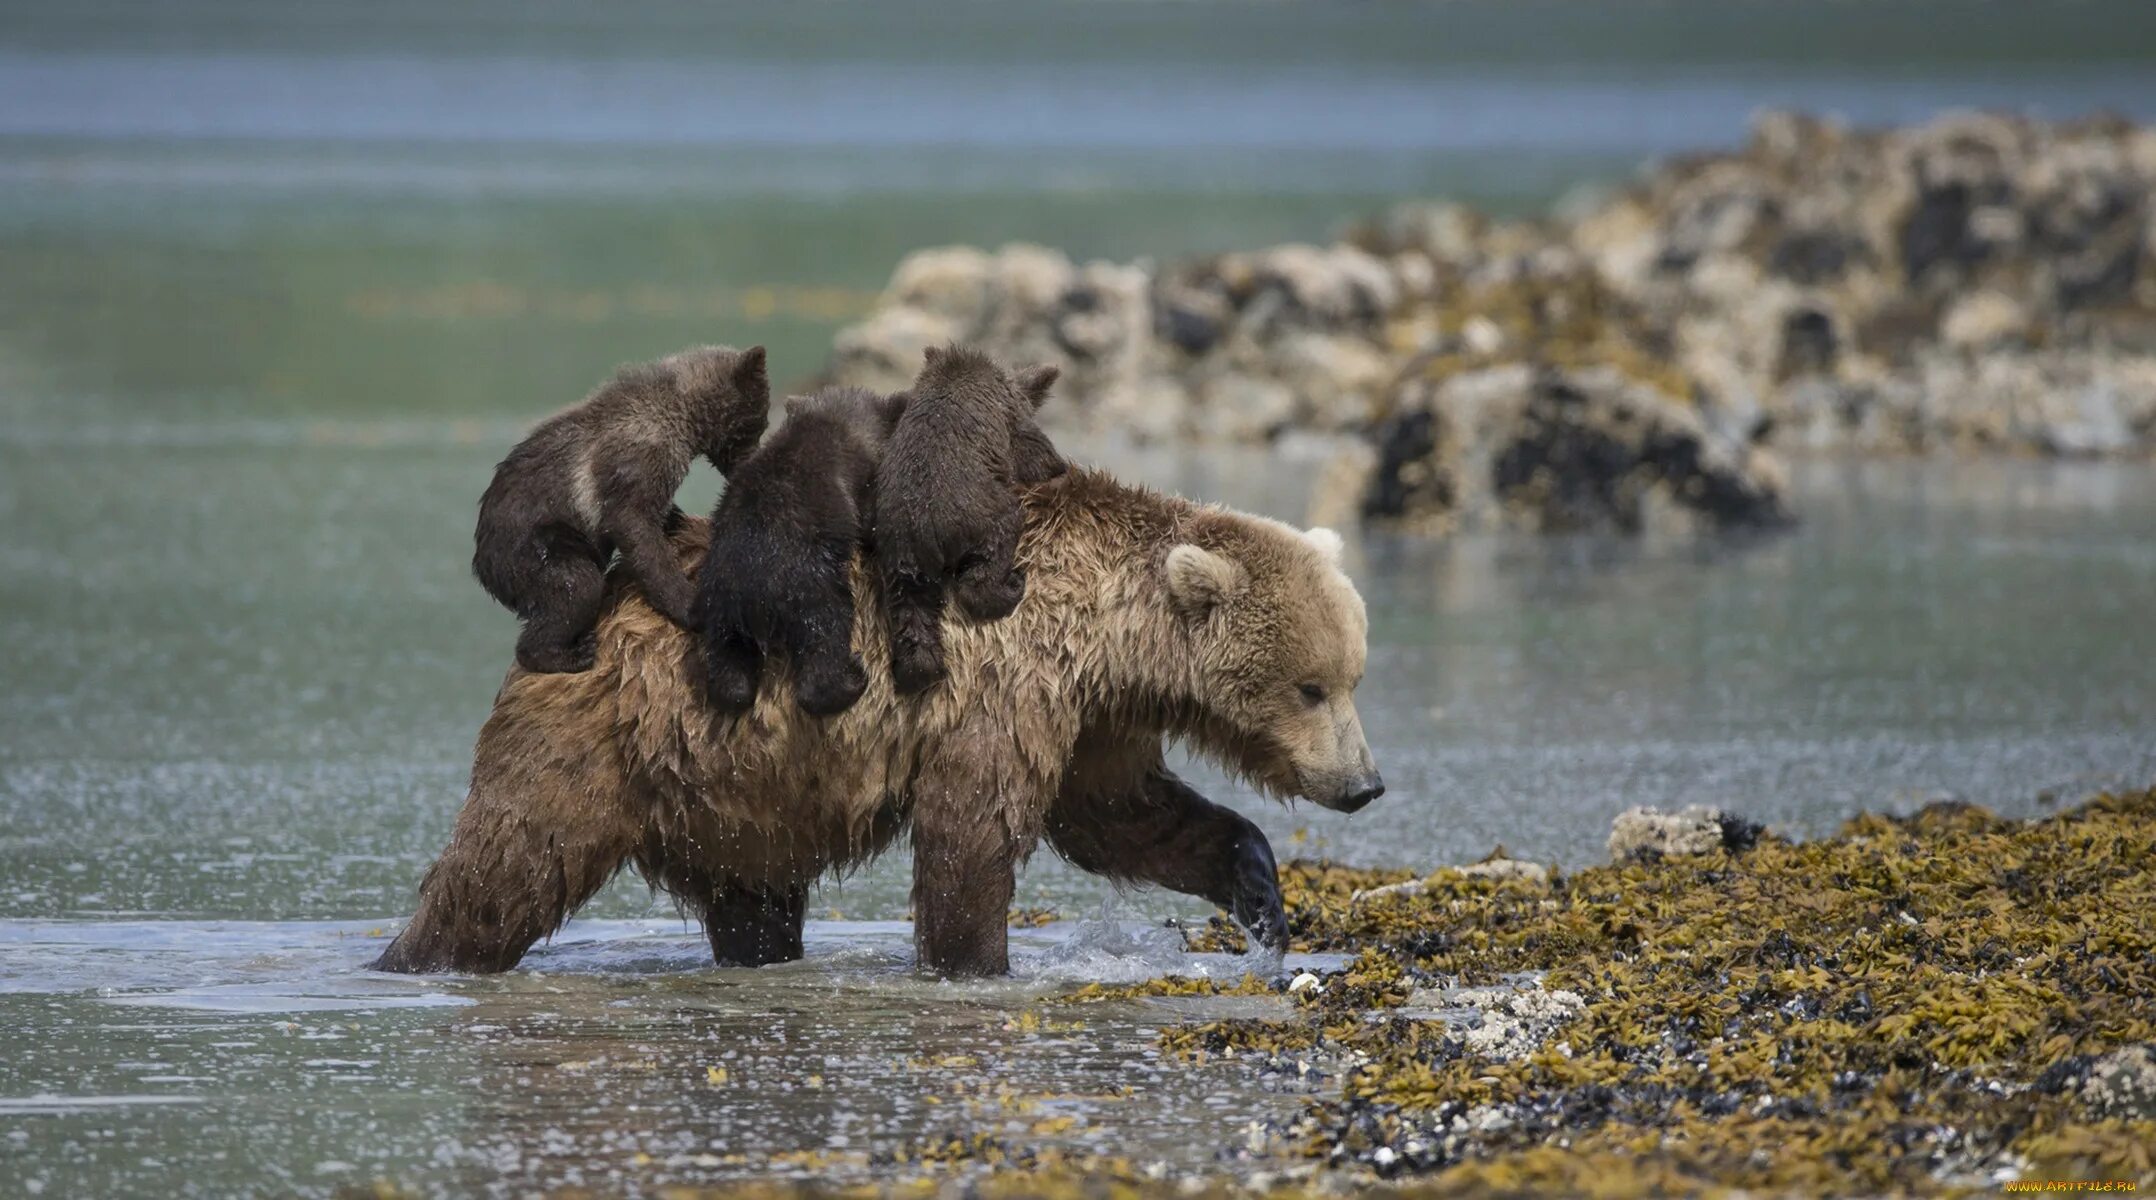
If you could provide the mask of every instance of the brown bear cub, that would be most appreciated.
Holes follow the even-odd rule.
[[[706,689],[713,706],[729,713],[742,713],[754,703],[767,654],[782,648],[793,668],[795,702],[813,716],[832,716],[854,705],[867,686],[866,669],[852,647],[854,610],[850,569],[867,530],[879,462],[908,401],[904,394],[886,397],[858,388],[833,387],[787,401],[782,427],[734,471],[712,517],[710,543],[696,592],[692,626],[701,636],[707,671]]]
[[[768,420],[769,396],[765,350],[759,346],[743,350],[707,346],[623,369],[582,402],[542,423],[501,462],[480,503],[472,569],[485,590],[524,621],[515,654],[521,667],[535,673],[583,672],[595,661],[592,631],[603,606],[606,566],[616,552],[654,610],[686,627],[695,590],[668,541],[667,530],[681,517],[672,500],[696,455],[729,473],[761,437]]]
[[[981,353],[954,346],[929,350],[876,478],[873,542],[890,624],[891,666],[896,691],[910,695],[932,686],[945,675],[941,625],[946,589],[971,618],[987,621],[1009,615],[1025,594],[1025,576],[1014,560],[1023,517],[1012,486],[1037,484],[1062,474],[1068,467],[1033,418],[1059,373],[1053,366],[1032,366],[1012,375]]]

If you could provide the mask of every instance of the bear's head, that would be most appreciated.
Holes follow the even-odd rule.
[[[1271,794],[1301,796],[1338,811],[1354,812],[1379,796],[1384,788],[1353,703],[1366,661],[1367,618],[1362,598],[1340,567],[1341,538],[1328,529],[1299,530],[1271,521],[1212,509],[1190,524],[1161,561],[1168,598],[1181,629],[1188,692],[1201,711],[1194,737],[1228,766]]]

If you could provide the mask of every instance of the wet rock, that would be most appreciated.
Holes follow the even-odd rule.
[[[1531,889],[1548,888],[1553,874],[1547,866],[1514,858],[1500,845],[1483,859],[1471,864],[1443,869],[1425,878],[1382,885],[1355,891],[1350,903],[1359,904],[1394,897],[1416,897],[1447,881],[1461,879],[1498,881],[1523,885]]]
[[[1567,371],[1512,365],[1449,374],[1436,368],[1411,385],[1379,432],[1377,473],[1366,495],[1365,514],[1457,526],[1512,526],[1538,531],[1604,530],[1639,533],[1660,513],[1681,513],[1716,528],[1776,525],[1786,520],[1776,472],[1755,448],[1734,442],[1710,429],[1699,413],[1606,367]]]
[[[1538,984],[1527,988],[1454,988],[1441,993],[1446,1003],[1470,1006],[1480,1011],[1480,1021],[1461,1035],[1468,1052],[1503,1062],[1522,1058],[1543,1046],[1558,1028],[1580,1016],[1586,1006],[1579,994],[1564,990],[1546,990]]]
[[[2083,1101],[2102,1116],[2144,1119],[2156,1117],[2156,1045],[2138,1044],[2116,1050],[2092,1061],[2078,1091]]]
[[[1521,883],[1533,887],[1547,887],[1552,874],[1547,866],[1509,857],[1500,849],[1497,853],[1478,862],[1454,869],[1458,875],[1472,879],[1488,879]]]
[[[1967,351],[1981,351],[2005,343],[2026,340],[2032,326],[2027,308],[2013,297],[2001,292],[1988,290],[1970,294],[1952,303],[1939,323],[1941,339],[1947,347]]]
[[[1671,813],[1649,806],[1629,808],[1614,818],[1607,845],[1613,863],[1636,859],[1696,855],[1722,850],[1737,854],[1755,845],[1762,831],[1761,826],[1713,807],[1693,805]]]

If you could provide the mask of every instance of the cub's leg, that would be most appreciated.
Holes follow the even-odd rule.
[[[1224,909],[1270,951],[1283,952],[1287,945],[1287,928],[1274,857],[1264,834],[1245,818],[1207,800],[1158,763],[1156,745],[1151,764],[1118,780],[1106,771],[1081,772],[1076,768],[1048,815],[1045,832],[1051,846],[1073,866],[1115,879],[1146,882],[1205,899]]]
[[[604,533],[621,554],[622,568],[635,580],[650,606],[669,622],[686,629],[691,627],[691,611],[695,597],[695,583],[685,571],[661,524],[630,514],[610,514]]]
[[[1025,587],[1025,573],[1014,564],[1023,517],[1016,501],[1006,500],[981,546],[979,554],[961,567],[952,584],[952,596],[969,616],[980,621],[998,620],[1012,612],[1023,598]]]
[[[580,709],[567,693],[599,686],[576,678],[521,677],[507,681],[478,740],[470,789],[446,848],[423,876],[415,915],[372,966],[376,970],[404,972],[500,972],[513,968],[533,943],[553,932],[616,873],[640,841],[645,809],[609,740],[560,726],[559,713]],[[596,697],[583,702],[597,710]]]
[[[1039,797],[1014,776],[1019,756],[1009,734],[996,730],[985,717],[975,717],[950,736],[914,778],[911,834],[914,845],[915,940],[921,967],[948,976],[994,976],[1008,972],[1007,921],[1017,865],[1034,840]]]
[[[868,680],[865,665],[853,649],[854,602],[851,587],[851,542],[841,546],[819,546],[809,560],[801,565],[788,593],[794,601],[780,617],[793,672],[796,702],[805,713],[820,717],[835,715],[852,706],[865,691]]]
[[[537,674],[576,673],[590,669],[595,659],[594,628],[604,606],[605,575],[591,548],[583,539],[543,535],[535,542],[545,550],[534,552],[538,558],[519,612],[525,622],[516,646],[516,660],[526,670]]]
[[[885,571],[886,605],[890,628],[891,669],[895,688],[900,695],[913,695],[925,690],[946,676],[941,628],[945,594],[941,578],[904,571]]]

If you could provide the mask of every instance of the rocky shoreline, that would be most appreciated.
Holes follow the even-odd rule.
[[[1076,993],[1075,1003],[1213,994],[1277,996],[1294,1007],[1285,1018],[1226,1019],[1166,1028],[1159,1049],[1199,1070],[1250,1070],[1310,1097],[1300,1115],[1272,1126],[1223,1131],[1218,1173],[1185,1178],[1131,1161],[959,1134],[888,1162],[886,1181],[859,1194],[1068,1195],[1338,1195],[1372,1188],[1408,1195],[1950,1195],[2037,1179],[2156,1185],[2156,790],[2098,798],[2055,816],[2014,822],[1966,804],[1936,804],[1906,818],[1862,815],[1828,838],[1796,844],[1715,809],[1628,812],[1612,829],[1612,863],[1568,873],[1504,857],[1424,876],[1297,861],[1282,868],[1294,949],[1352,955],[1345,968],[1269,982],[1170,979]],[[1218,918],[1200,942],[1232,949],[1241,935]]]
[[[1793,844],[1718,810],[1625,813],[1612,828],[1610,865],[1548,876],[1481,865],[1410,881],[1312,864],[1288,868],[1297,945],[1355,953],[1356,958],[1286,1022],[1218,1022],[1165,1035],[1167,1048],[1277,1060],[1286,1044],[1342,1064],[1338,1093],[1274,1134],[1273,1147],[1382,1177],[1423,1176],[1441,1191],[1688,1193],[1914,1194],[1996,1188],[2014,1179],[2156,1180],[2156,792],[2137,792],[2034,821],[2006,821],[1972,805],[1936,804],[1908,818],[1856,817],[1833,837]],[[1416,1016],[1420,1002],[1464,997],[1485,1010],[1481,1022],[1430,1022]]]
[[[1786,521],[1774,452],[1980,452],[2147,458],[2156,441],[2156,131],[2111,118],[2055,123],[1978,113],[1890,131],[1856,131],[1803,115],[1765,114],[1742,150],[1658,164],[1629,186],[1536,221],[1502,221],[1448,204],[1410,204],[1356,226],[1335,246],[1288,245],[1174,263],[1076,263],[1056,250],[1024,245],[925,249],[902,261],[874,312],[836,337],[830,376],[871,387],[903,387],[927,346],[958,339],[1008,359],[1058,362],[1065,377],[1048,417],[1058,428],[1151,440],[1264,441],[1303,432],[1341,439],[1327,485],[1367,517],[1426,527],[1502,524],[1545,530],[1647,528],[1668,516],[1719,529]]]

